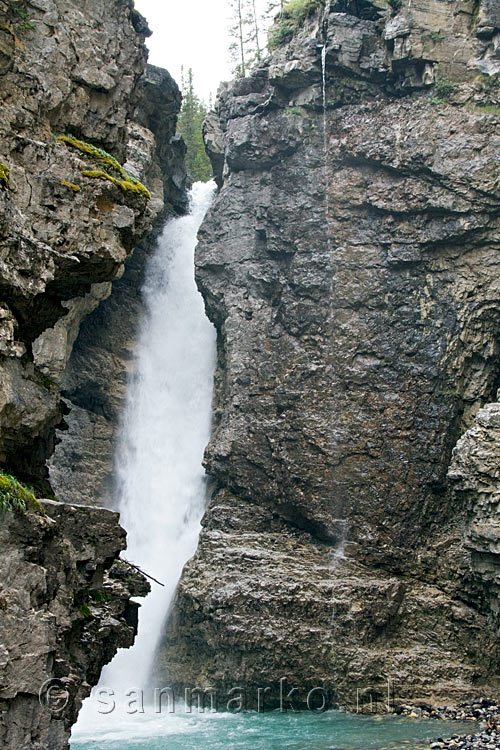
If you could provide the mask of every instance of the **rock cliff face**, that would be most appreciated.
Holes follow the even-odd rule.
[[[104,510],[43,501],[44,513],[6,514],[0,526],[0,634],[0,739],[5,750],[60,750],[69,747],[68,739],[82,702],[98,679],[103,665],[110,660],[118,648],[132,645],[136,632],[138,605],[130,601],[130,596],[144,596],[150,589],[144,578],[125,563],[114,562],[125,545],[125,533],[118,524],[117,514]]]
[[[143,18],[134,10],[132,0],[113,0],[110,7],[88,0],[78,6],[66,0],[39,0],[20,6],[27,18],[20,18],[18,4],[2,2],[0,90],[4,113],[0,127],[0,159],[2,163],[0,269],[1,329],[0,459],[18,474],[37,480],[46,474],[45,460],[52,453],[55,426],[61,423],[65,408],[60,397],[61,383],[81,322],[111,291],[110,282],[123,274],[124,264],[139,241],[151,230],[153,221],[182,204],[185,178],[182,166],[182,143],[172,140],[180,98],[179,90],[167,72],[146,65],[145,37],[149,32]],[[140,179],[151,191],[151,199],[137,186]]]
[[[184,570],[161,656],[168,679],[175,685],[245,686],[254,705],[257,687],[273,686],[268,703],[277,702],[276,684],[283,677],[301,690],[293,698],[304,701],[306,688],[324,685],[346,705],[355,706],[356,689],[393,681],[396,696],[448,701],[496,688],[499,670],[498,603],[497,405],[492,405],[499,383],[499,219],[498,157],[500,20],[495,2],[351,2],[334,0],[312,14],[300,32],[248,78],[223,87],[204,134],[222,189],[202,228],[197,254],[197,280],[219,335],[213,436],[206,454],[206,466],[215,483],[196,554]]]
[[[45,513],[0,516],[0,743],[4,748],[64,749],[82,700],[118,647],[132,644],[137,624],[137,607],[129,598],[147,593],[143,578],[114,561],[126,544],[116,513],[74,505],[77,500],[98,505],[100,488],[96,456],[105,466],[111,429],[105,420],[114,416],[117,387],[112,382],[124,368],[123,356],[133,331],[137,278],[152,236],[167,214],[184,209],[185,195],[184,146],[174,135],[181,93],[167,72],[148,65],[144,40],[150,31],[130,0],[83,0],[77,3],[70,0],[0,0],[0,95],[3,103],[0,127],[0,466],[44,490],[49,489],[47,461],[54,449],[57,427],[71,439],[60,445],[62,460],[53,459],[54,489],[72,505],[44,504]],[[99,326],[113,325],[115,336],[100,332]],[[47,679],[54,690],[37,695]],[[85,330],[83,321],[94,311]],[[84,477],[81,493],[75,486]],[[139,254],[131,253],[142,240]]]

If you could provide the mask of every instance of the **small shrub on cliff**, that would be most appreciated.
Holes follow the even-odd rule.
[[[288,0],[284,6],[280,18],[279,24],[271,30],[268,40],[268,49],[272,50],[291,40],[294,35],[307,18],[316,10],[324,5],[324,0]]]
[[[447,77],[444,76],[439,78],[436,82],[434,89],[435,93],[435,98],[441,101],[446,101],[450,100],[454,93],[458,91],[459,87],[456,83]]]
[[[0,470],[0,512],[5,512],[9,510],[20,512],[24,512],[29,509],[41,510],[41,505],[32,492],[27,487],[14,477],[5,473]]]

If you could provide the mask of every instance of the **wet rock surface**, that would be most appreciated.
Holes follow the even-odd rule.
[[[206,453],[206,467],[215,484],[195,557],[186,565],[160,657],[164,676],[175,685],[247,686],[252,693],[287,676],[289,687],[325,686],[344,705],[355,705],[357,690],[394,681],[400,699],[426,699],[434,705],[494,692],[499,665],[497,587],[496,427],[478,435],[497,393],[499,324],[497,239],[500,199],[497,180],[498,118],[492,50],[498,29],[483,37],[472,23],[473,3],[401,4],[392,9],[375,4],[332,4],[249,78],[224,86],[204,131],[221,190],[203,225],[197,252],[197,280],[219,335],[213,435]],[[325,61],[326,107],[323,112],[322,56]]]

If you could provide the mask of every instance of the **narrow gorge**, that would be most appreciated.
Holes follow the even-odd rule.
[[[222,84],[202,131],[217,187],[196,184],[190,207],[184,143],[175,130],[182,96],[170,73],[147,63],[148,26],[131,1],[0,0],[0,84],[3,116],[0,121],[0,490],[16,476],[42,501],[0,513],[0,743],[9,750],[66,750],[83,701],[94,686],[167,688],[180,697],[198,687],[225,712],[237,690],[246,713],[236,727],[225,714],[216,723],[177,716],[154,725],[148,750],[206,748],[414,749],[447,730],[381,722],[362,730],[351,715],[328,712],[326,721],[341,721],[338,737],[311,719],[311,690],[330,708],[357,712],[360,696],[421,712],[445,705],[500,701],[500,401],[500,2],[494,0],[289,0],[269,32],[269,52],[248,75]],[[132,750],[115,716],[116,735],[105,738],[106,715],[97,722],[88,704],[71,742],[72,749]],[[263,700],[271,723],[286,691],[290,714],[283,736],[258,724]],[[126,560],[161,579],[162,590]],[[215,367],[210,430],[208,408]]]

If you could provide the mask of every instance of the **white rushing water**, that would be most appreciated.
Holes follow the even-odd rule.
[[[145,309],[136,350],[136,368],[129,384],[123,424],[115,462],[117,502],[121,516],[121,523],[128,532],[128,547],[123,556],[163,583],[164,588],[152,582],[152,593],[141,602],[138,636],[132,649],[122,649],[102,674],[100,685],[113,689],[118,699],[131,689],[143,689],[146,702],[150,688],[147,683],[154,656],[183,566],[195,551],[206,495],[205,476],[201,461],[210,435],[211,405],[216,345],[215,331],[205,314],[203,301],[194,282],[194,251],[198,229],[214,195],[214,183],[196,183],[192,188],[190,214],[167,223],[148,265],[143,292]],[[97,705],[94,697],[85,702],[76,732],[83,724],[96,721]]]

